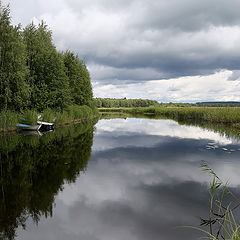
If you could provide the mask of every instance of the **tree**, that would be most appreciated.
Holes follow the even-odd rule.
[[[69,84],[69,80],[65,72],[65,68],[64,64],[63,59],[56,49],[52,41],[52,34],[45,23],[43,21],[37,26],[32,23],[25,28],[23,34],[24,39],[27,49],[27,65],[29,69],[30,73],[28,77],[28,82],[31,87],[31,99],[32,107],[40,111],[47,107],[53,108],[62,109],[71,104]]]
[[[92,100],[93,96],[91,83],[90,80],[90,76],[86,66],[83,61],[80,60],[77,55],[69,51],[66,51],[63,55],[64,62],[66,69],[66,73],[69,79],[69,83],[70,87],[71,95],[73,102],[78,105],[89,105],[90,107]]]
[[[3,110],[11,109],[12,110],[21,110],[25,108],[29,105],[29,96],[30,98],[29,87],[25,81],[28,70],[25,63],[26,59],[26,53],[24,44],[21,35],[20,26],[15,27],[11,25],[10,12],[9,6],[6,7],[2,6],[0,1],[0,109]]]

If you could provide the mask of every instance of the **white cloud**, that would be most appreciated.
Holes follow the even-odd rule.
[[[237,92],[239,88],[238,83],[227,82],[222,70],[237,71],[240,67],[240,17],[236,10],[240,4],[234,0],[229,0],[228,4],[221,0],[194,2],[185,0],[180,3],[175,0],[168,1],[164,0],[152,2],[140,0],[123,1],[92,0],[94,1],[60,0],[49,1],[45,0],[20,0],[16,1],[10,0],[3,0],[4,3],[10,2],[13,16],[13,21],[16,25],[19,21],[25,25],[33,20],[38,21],[45,20],[53,32],[54,41],[59,50],[71,49],[87,62],[94,84],[95,95],[101,97],[133,97],[152,98],[170,101],[228,100],[239,100]],[[157,81],[161,79],[168,79],[169,81]],[[211,6],[218,6],[217,10]],[[220,73],[213,74],[216,70]]]
[[[94,93],[95,97],[116,97],[121,98],[126,96],[126,92],[133,97],[139,97],[151,99],[155,99],[160,101],[187,102],[194,102],[206,100],[210,101],[240,101],[240,95],[239,97],[240,87],[240,81],[229,81],[228,79],[232,72],[230,71],[221,71],[214,74],[206,76],[201,76],[185,77],[167,80],[162,80],[150,81],[142,83],[138,83],[115,85],[108,85],[94,84]]]
[[[115,137],[118,137],[118,135],[129,135],[134,134],[156,136],[167,136],[176,138],[189,139],[194,139],[198,140],[203,139],[207,139],[214,142],[218,145],[223,145],[232,144],[233,140],[218,133],[213,132],[199,127],[179,125],[178,123],[172,120],[162,120],[138,119],[134,119],[128,118],[124,120],[122,119],[115,119],[111,120],[111,124],[105,120],[99,121],[97,125],[97,136],[107,132],[114,132]],[[138,143],[132,142],[123,142],[121,147],[131,145],[144,147],[145,146],[153,146],[157,143],[148,142],[144,141],[143,143],[140,142],[141,145],[135,145]],[[116,147],[120,147],[119,142],[116,143],[119,145],[114,145],[114,142],[113,142],[104,145],[104,146],[99,145],[95,146],[94,150],[110,149]]]

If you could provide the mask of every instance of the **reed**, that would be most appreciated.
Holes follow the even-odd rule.
[[[64,124],[70,121],[69,115],[68,115],[67,111],[63,110],[62,112],[56,112],[56,119],[55,124],[56,126]]]
[[[206,107],[147,107],[145,108],[128,108],[100,109],[99,108],[100,112],[124,112],[138,114],[149,114],[166,117],[182,121],[184,120],[205,121],[217,123],[233,124],[237,127],[240,122],[240,108],[235,108],[219,107],[214,108]]]
[[[223,182],[213,170],[209,166],[204,160],[201,165],[202,170],[209,173],[212,179],[210,183],[209,191],[210,197],[209,214],[208,218],[201,218],[201,227],[189,227],[195,229],[196,229],[204,233],[207,239],[216,240],[222,239],[223,240],[240,240],[240,225],[237,220],[237,216],[234,214],[236,210],[240,205],[240,200],[230,189],[227,183],[223,183]],[[208,229],[207,231],[202,227],[207,227]]]
[[[34,110],[26,110],[22,115],[20,118],[20,121],[23,123],[31,125],[36,125],[38,120],[38,112]]]
[[[38,113],[37,111],[33,110],[27,110],[23,113],[18,113],[10,111],[2,111],[0,114],[0,132],[6,132],[12,130],[16,130],[16,124],[19,123],[27,124],[32,125],[36,125],[38,120],[38,116],[40,115],[40,119],[39,120],[47,122],[55,122],[56,127],[57,126],[65,124],[69,124],[73,122],[74,121],[86,120],[96,116],[98,116],[99,112],[98,111],[95,107],[93,108],[89,108],[91,107],[85,105],[83,106],[74,105],[68,107],[64,110],[60,112],[56,112],[53,110],[49,108],[45,109],[42,113]]]
[[[41,117],[40,119],[45,122],[52,122],[54,121],[56,116],[55,117],[55,113],[52,109],[48,108],[44,110],[43,111],[41,115],[40,113]]]
[[[64,109],[62,112],[57,112],[56,115],[56,121],[55,123],[57,126],[60,125],[72,122],[72,121],[85,120],[91,118],[89,117],[97,116],[98,114],[98,110],[90,108],[90,107],[85,105],[81,106],[75,105],[74,105],[67,107],[65,111]]]
[[[19,115],[17,113],[9,111],[2,111],[0,114],[0,131],[6,131],[10,129],[14,129],[15,128],[18,121]]]

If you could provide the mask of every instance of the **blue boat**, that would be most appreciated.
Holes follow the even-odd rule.
[[[37,131],[40,129],[41,125],[30,125],[18,123],[16,126],[18,126],[16,127],[22,130]]]

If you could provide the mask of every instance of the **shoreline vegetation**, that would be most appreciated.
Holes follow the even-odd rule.
[[[43,21],[37,25],[32,22],[23,29],[21,25],[15,26],[11,24],[10,5],[4,6],[0,0],[0,132],[7,132],[16,131],[16,123],[23,123],[32,125],[37,124],[38,115],[42,114],[41,121],[52,122],[56,119],[55,124],[57,126],[84,121],[92,118],[97,115],[97,110],[94,103],[91,81],[89,72],[84,62],[80,60],[78,55],[68,50],[64,52],[57,51],[52,39],[52,32]]]
[[[41,116],[40,120],[46,122],[54,122],[56,128],[72,124],[81,123],[91,120],[98,117],[100,112],[95,108],[91,108],[85,105],[81,106],[74,105],[70,106],[61,112],[56,112],[51,109],[46,109],[40,114]],[[10,111],[2,112],[0,114],[0,133],[15,132],[17,131],[16,123],[20,122],[24,122],[25,124],[36,125],[38,120],[39,113],[33,110],[28,110],[23,113],[18,113]]]
[[[161,116],[165,118],[173,119],[179,121],[201,121],[205,122],[223,124],[234,127],[240,128],[240,108],[236,107],[179,107],[140,107],[136,108],[99,108],[99,113],[110,112],[116,113],[117,112],[121,113],[140,114],[148,115]]]

